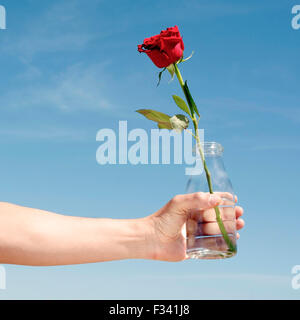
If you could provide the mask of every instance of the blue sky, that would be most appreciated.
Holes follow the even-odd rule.
[[[184,40],[186,56],[195,51],[193,58],[181,67],[184,78],[189,79],[190,87],[202,115],[200,126],[205,129],[206,140],[220,141],[225,149],[225,163],[241,205],[245,208],[246,227],[241,233],[236,257],[222,261],[189,261],[181,263],[171,263],[148,261],[123,261],[76,266],[41,268],[7,266],[7,290],[0,292],[0,299],[16,298],[99,299],[137,298],[146,299],[265,298],[300,299],[300,290],[291,289],[292,267],[300,263],[299,207],[297,201],[299,197],[300,117],[299,75],[300,69],[300,31],[291,28],[292,8],[298,1],[192,1],[160,1],[72,0],[67,1],[51,0],[0,0],[7,10],[7,30],[0,30],[0,132],[1,200],[71,215],[94,217],[130,218],[145,216],[157,210],[174,195],[184,192],[187,178],[184,174],[185,165],[134,166],[130,165],[100,166],[94,158],[99,144],[95,138],[98,130],[104,128],[117,129],[119,120],[127,120],[129,128],[144,128],[149,130],[154,126],[133,111],[142,107],[154,107],[170,114],[176,111],[170,94],[181,94],[176,80],[169,84],[165,74],[159,89],[156,85],[158,71],[145,55],[138,54],[137,46],[144,38],[158,33],[166,27],[178,25]]]

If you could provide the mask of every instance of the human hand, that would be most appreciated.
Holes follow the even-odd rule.
[[[197,219],[201,218],[202,222],[210,221],[214,214],[214,210],[208,210],[225,203],[220,196],[224,195],[219,193],[212,194],[199,192],[195,193],[182,195],[177,195],[162,208],[152,215],[147,217],[152,227],[152,235],[150,241],[152,243],[153,259],[167,261],[181,261],[186,259],[186,233],[185,228],[186,222],[188,230],[193,227],[193,223],[197,223]],[[234,209],[234,211],[236,222],[236,229],[238,230],[244,227],[244,221],[240,218],[243,213],[243,209],[237,205]],[[210,235],[220,233],[217,223],[212,224],[207,224],[205,232]],[[237,238],[239,238],[239,234],[237,232]],[[224,210],[224,214],[226,215],[226,210]]]

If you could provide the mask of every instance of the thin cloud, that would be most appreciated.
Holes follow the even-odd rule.
[[[85,109],[86,110],[97,111],[113,107],[106,96],[107,89],[105,82],[100,80],[99,74],[103,73],[108,62],[100,64],[88,66],[81,64],[71,66],[57,75],[50,76],[49,79],[41,81],[39,77],[35,80],[18,88],[11,89],[8,93],[3,94],[0,104],[0,108],[12,110],[23,108],[53,108],[59,111],[68,112]],[[29,76],[26,72],[23,77],[34,76],[35,73],[39,75],[38,69],[33,68],[33,76],[29,70]]]
[[[14,35],[10,34],[5,39],[5,43],[1,49],[2,52],[16,56],[24,61],[31,61],[37,54],[47,52],[47,53],[51,52],[72,51],[82,49],[93,39],[100,35],[82,30],[82,22],[84,17],[82,17],[78,1],[73,1],[71,2],[63,2],[56,3],[42,12],[42,13],[25,25],[22,32]]]
[[[263,113],[272,115],[278,115],[293,122],[300,123],[300,106],[267,106],[263,104],[255,103],[250,102],[246,100],[240,100],[232,98],[212,98],[210,99],[200,99],[200,105],[204,105],[219,112],[223,111],[227,112],[232,111],[244,113],[255,113],[257,116],[257,113]],[[222,118],[221,114],[215,113],[214,117],[218,116]]]
[[[83,63],[70,64],[66,66],[57,64],[52,68],[45,67],[44,63],[46,55],[50,53],[60,54],[65,57],[65,53],[71,56],[78,51],[88,49],[91,40],[105,36],[105,32],[86,26],[87,22],[86,12],[84,10],[85,2],[77,0],[66,2],[56,2],[42,11],[24,25],[24,30],[14,34],[10,33],[5,40],[5,45],[1,46],[0,51],[21,62],[19,69],[11,80],[15,85],[7,88],[2,88],[1,93],[0,109],[12,111],[29,108],[50,108],[62,112],[69,112],[79,110],[87,110],[96,111],[113,108],[108,95],[108,87],[106,83],[110,80],[109,73],[105,73],[105,67],[110,64],[108,60],[96,64],[88,60]],[[101,1],[95,0],[92,4],[96,5]]]
[[[46,127],[38,128],[34,129],[30,128],[18,128],[20,129],[12,128],[5,128],[0,129],[0,139],[7,139],[7,137],[12,138],[16,138],[19,140],[49,140],[54,141],[52,140],[59,141],[82,141],[86,140],[86,133],[77,130],[55,127]]]

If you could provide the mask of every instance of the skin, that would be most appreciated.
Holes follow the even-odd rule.
[[[167,261],[181,261],[186,259],[186,241],[185,237],[186,227],[192,228],[187,221],[195,221],[200,218],[205,222],[212,218],[208,212],[215,206],[224,203],[219,194],[211,195],[207,193],[193,193],[195,194],[177,195],[163,207],[153,214],[143,218],[135,219],[125,219],[121,220],[115,219],[89,218],[73,217],[25,207],[7,203],[0,203],[0,263],[35,266],[69,265],[127,259],[147,259]],[[244,221],[240,218],[244,210],[240,207],[236,206],[233,212],[237,230],[244,226]],[[209,234],[219,233],[217,224],[211,224],[207,230]]]

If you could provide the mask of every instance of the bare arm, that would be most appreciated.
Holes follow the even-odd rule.
[[[88,263],[126,259],[153,259],[169,261],[180,261],[185,259],[185,238],[182,231],[190,211],[195,207],[210,208],[220,203],[221,199],[215,195],[215,202],[209,194],[197,193],[195,194],[177,196],[170,201],[162,208],[155,213],[145,218],[125,220],[72,217],[6,203],[0,203],[0,263],[39,266],[62,265]],[[243,212],[242,208],[236,207],[237,229],[242,228],[244,224],[243,220],[239,219]]]
[[[150,258],[150,251],[148,248],[146,223],[142,219],[128,220],[85,218],[66,216],[36,209],[28,208],[6,203],[0,203],[0,263],[18,264],[27,265],[39,265],[43,266],[50,265],[78,264],[130,258]]]

